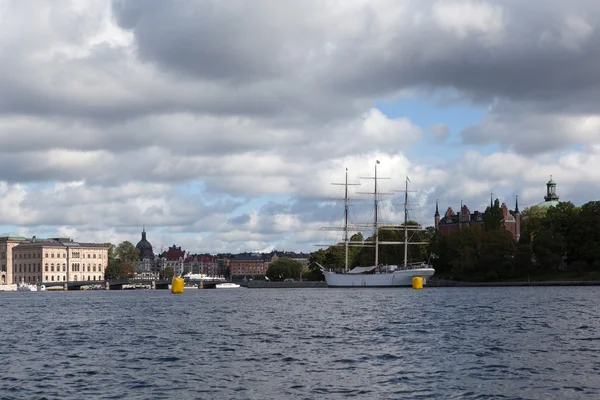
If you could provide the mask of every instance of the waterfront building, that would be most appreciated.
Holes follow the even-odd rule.
[[[265,275],[266,271],[265,255],[261,253],[242,253],[231,256],[231,274],[235,277],[241,277],[261,275]]]
[[[0,284],[7,284],[18,283],[14,280],[13,273],[13,254],[12,249],[21,242],[27,240],[26,238],[13,233],[7,233],[0,235],[0,252],[1,256],[0,261]]]
[[[21,282],[34,283],[44,283],[62,281],[104,281],[104,272],[108,263],[108,247],[103,244],[76,242],[68,238],[37,239],[35,236],[30,239],[14,236],[7,236],[0,238],[2,249],[2,262],[6,261],[3,277],[5,283],[17,283]]]
[[[485,212],[481,212],[477,211],[471,212],[466,205],[462,205],[457,215],[450,206],[442,218],[439,214],[438,203],[436,200],[436,208],[434,216],[435,225],[435,229],[443,235],[446,235],[456,231],[466,226],[479,226],[483,227]],[[518,197],[515,202],[515,210],[509,210],[506,203],[502,203],[501,208],[503,215],[503,227],[510,232],[518,242],[520,235],[521,217],[518,205]],[[490,198],[490,207],[492,207],[492,203]]]
[[[173,269],[175,276],[179,276],[183,274],[185,255],[186,257],[185,251],[175,245],[168,248],[168,250],[159,255],[161,268],[162,269],[169,267]]]
[[[187,256],[184,262],[184,269],[191,272],[193,274],[205,274],[209,276],[223,275],[224,274],[219,272],[219,258],[216,256],[208,254],[194,254]]]

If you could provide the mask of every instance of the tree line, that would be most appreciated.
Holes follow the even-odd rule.
[[[139,259],[140,251],[130,241],[125,241],[116,246],[111,243],[106,243],[108,250],[108,264],[105,273],[105,279],[108,280],[129,279],[135,276],[136,269],[139,264]],[[160,270],[160,279],[171,279],[174,275],[173,268],[168,267]]]
[[[548,209],[535,206],[525,209],[521,214],[521,233],[518,241],[504,228],[502,210],[497,199],[492,206],[486,208],[482,225],[466,226],[451,233],[443,235],[432,227],[419,231],[409,231],[409,241],[429,241],[428,245],[408,246],[408,262],[423,261],[429,259],[436,271],[435,278],[472,281],[523,280],[533,279],[540,280],[561,278],[566,279],[600,279],[600,202],[593,201],[576,208],[571,202],[562,202]],[[312,279],[323,280],[319,264],[327,268],[340,269],[344,267],[344,247],[342,242],[335,246],[315,252],[310,259],[308,276]],[[374,265],[374,247],[349,247],[349,267]],[[379,260],[382,264],[402,264],[405,248],[401,245],[381,245]],[[404,241],[403,229],[382,229],[379,241]],[[356,242],[373,243],[373,236],[363,240],[362,234],[355,234],[350,241]],[[412,225],[419,226],[414,222],[408,222]]]

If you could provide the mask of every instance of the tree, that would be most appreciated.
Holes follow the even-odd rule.
[[[483,218],[484,224],[484,230],[487,231],[500,230],[503,226],[504,218],[503,211],[501,207],[498,199],[496,199],[492,207],[487,207],[484,214]]]
[[[105,271],[105,279],[108,280],[116,280],[122,278],[123,274],[122,271],[121,262],[117,259],[111,259],[109,256],[108,264]]]
[[[174,275],[174,271],[172,267],[167,267],[160,271],[159,275],[160,279],[167,280],[172,279]]]
[[[124,263],[136,263],[139,259],[139,250],[132,243],[128,241],[124,241],[119,244],[115,250],[116,257],[120,259]]]
[[[324,266],[325,260],[325,256],[326,250],[321,249],[312,253],[309,258],[309,263],[308,267],[309,271],[308,274],[305,274],[305,278],[309,280],[316,281],[322,281],[324,278],[320,265]]]
[[[116,248],[114,253],[119,260],[121,265],[121,274],[123,278],[131,278],[135,276],[135,271],[139,265],[139,250],[132,243],[128,241],[121,242]]]
[[[285,279],[300,279],[303,268],[302,264],[295,260],[287,258],[280,258],[270,264],[267,270],[266,275],[271,281],[281,281]]]

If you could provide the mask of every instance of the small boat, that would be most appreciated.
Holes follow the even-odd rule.
[[[216,284],[215,288],[218,289],[227,289],[240,288],[241,286],[232,282],[226,282],[222,283]]]
[[[13,291],[17,291],[17,284],[0,284],[0,292],[6,292]]]
[[[404,242],[380,241],[379,236],[380,224],[377,218],[378,197],[377,174],[377,160],[374,177],[375,185],[373,195],[374,195],[375,217],[373,224],[375,230],[374,237],[375,256],[374,265],[366,266],[358,266],[348,271],[348,246],[353,245],[361,246],[365,243],[353,243],[348,236],[348,185],[348,174],[346,170],[346,182],[339,185],[345,185],[345,220],[343,229],[344,235],[345,259],[345,266],[344,271],[331,271],[319,264],[329,287],[392,287],[411,286],[413,277],[421,277],[425,285],[426,279],[434,275],[435,271],[428,262],[408,263],[407,257],[408,253],[407,245],[412,244],[427,244],[423,242],[408,242],[408,232],[416,229],[408,226],[408,176],[406,180],[404,211],[404,224],[398,228],[404,231]],[[404,244],[404,261],[402,265],[380,265],[378,261],[378,247],[384,244]]]
[[[17,291],[35,292],[40,291],[45,291],[46,289],[45,285],[41,284],[31,284],[23,282],[22,282],[17,285]]]

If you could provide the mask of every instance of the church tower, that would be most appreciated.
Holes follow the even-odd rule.
[[[435,219],[435,229],[438,230],[440,220],[440,216],[438,206],[438,200],[436,200],[436,208],[434,217]]]
[[[515,219],[515,239],[518,243],[520,237],[521,217],[518,205],[518,195],[516,195],[515,209],[513,214]]]

